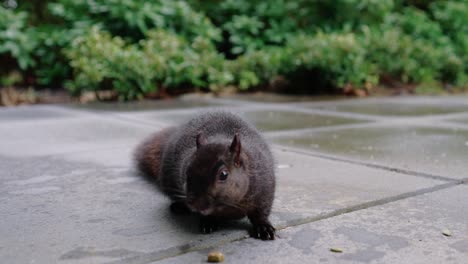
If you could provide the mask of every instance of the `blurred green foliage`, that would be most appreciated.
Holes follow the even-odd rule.
[[[468,3],[463,0],[342,0],[330,1],[308,0],[160,0],[154,1],[132,0],[47,0],[14,1],[8,0],[0,9],[0,77],[5,80],[12,73],[21,73],[22,77],[13,79],[37,86],[67,87],[74,95],[84,91],[115,90],[122,100],[139,98],[166,89],[198,88],[216,91],[230,85],[242,90],[266,85],[279,76],[293,79],[300,72],[319,72],[319,83],[326,83],[336,88],[352,87],[359,88],[377,85],[385,78],[405,83],[449,84],[466,87],[468,78]],[[318,87],[311,82],[309,93]]]
[[[0,7],[0,54],[13,57],[20,69],[25,70],[30,67],[36,66],[32,54],[37,44],[37,40],[34,31],[28,28],[27,21],[27,13],[19,11],[20,12],[14,12]],[[4,67],[8,65],[2,65]]]

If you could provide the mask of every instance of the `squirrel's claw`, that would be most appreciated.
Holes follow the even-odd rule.
[[[267,223],[264,223],[260,224],[254,225],[250,235],[252,237],[264,240],[274,240],[275,238],[275,229],[271,224]]]
[[[217,230],[218,230],[218,225],[217,221],[212,218],[208,217],[202,217],[200,220],[199,229],[200,227],[200,232],[204,234],[209,234]]]

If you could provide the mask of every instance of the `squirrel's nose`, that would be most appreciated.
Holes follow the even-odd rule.
[[[199,199],[195,199],[191,202],[191,206],[195,208],[196,210],[200,212],[205,211],[210,208],[210,204],[208,200],[204,198],[197,198]]]

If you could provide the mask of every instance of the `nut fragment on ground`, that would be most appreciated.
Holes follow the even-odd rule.
[[[442,229],[442,234],[446,236],[452,236],[452,232],[450,230],[446,229],[444,229],[443,231]]]
[[[222,262],[224,261],[224,257],[223,253],[219,252],[215,252],[217,251],[213,252],[210,252],[208,255],[208,262]]]
[[[334,247],[329,249],[331,250],[329,251],[337,253],[341,253],[344,251],[340,248]]]

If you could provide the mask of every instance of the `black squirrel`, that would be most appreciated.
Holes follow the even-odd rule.
[[[156,133],[140,144],[135,153],[135,157],[138,168],[145,176],[157,184],[164,193],[172,199],[171,210],[176,213],[195,212],[200,214],[200,229],[202,233],[210,233],[218,228],[219,221],[230,219],[239,219],[247,216],[253,225],[251,236],[265,240],[275,239],[275,229],[268,219],[273,202],[275,190],[275,181],[274,160],[268,145],[256,128],[245,121],[237,115],[227,111],[218,110],[204,113],[197,116],[180,126],[166,128]]]

